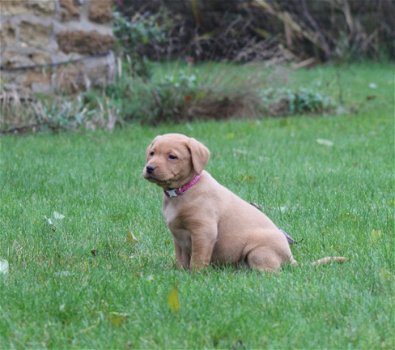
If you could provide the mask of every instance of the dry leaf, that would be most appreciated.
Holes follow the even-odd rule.
[[[318,138],[317,140],[316,138],[316,142],[321,145],[327,146],[328,147],[332,147],[334,144],[334,142],[330,140]]]
[[[146,281],[151,282],[154,280],[154,276],[153,275],[149,275],[146,277]]]
[[[252,175],[242,175],[238,177],[238,180],[244,182],[253,182],[257,179],[256,176]]]
[[[131,243],[137,243],[138,241],[137,239],[131,230],[129,230],[127,236],[127,241]]]
[[[110,319],[111,324],[118,327],[125,323],[129,315],[125,313],[111,312],[109,316],[109,321]]]
[[[0,259],[0,274],[7,275],[9,271],[9,265],[8,261],[4,259]]]
[[[76,274],[74,273],[66,270],[64,271],[58,271],[53,274],[58,277],[64,277],[73,276]]]
[[[54,211],[53,215],[53,219],[58,220],[62,220],[66,217],[64,215],[55,211]]]
[[[387,282],[391,282],[395,281],[395,278],[392,272],[384,268],[382,268],[379,273],[382,280],[386,281]]]
[[[45,219],[50,226],[53,226],[53,222],[52,219],[45,216],[44,217]]]
[[[380,230],[372,230],[371,233],[371,238],[373,242],[376,242],[380,240],[382,236],[382,231]]]
[[[175,286],[171,291],[168,296],[167,302],[169,307],[171,311],[175,313],[179,311],[180,307],[178,292],[177,286]]]
[[[236,155],[248,155],[248,151],[244,149],[233,149],[233,154]]]

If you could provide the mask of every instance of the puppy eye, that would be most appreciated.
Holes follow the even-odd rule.
[[[152,151],[148,154],[151,156],[155,155],[154,154],[154,151]]]
[[[174,155],[170,154],[168,157],[168,159],[173,160],[178,159],[178,157]]]

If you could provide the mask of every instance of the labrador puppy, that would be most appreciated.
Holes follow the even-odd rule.
[[[156,137],[148,147],[146,153],[147,160],[143,172],[144,178],[158,185],[164,190],[163,213],[167,224],[173,236],[177,266],[186,269],[199,270],[211,264],[219,265],[226,264],[240,264],[247,263],[251,268],[267,272],[277,272],[283,264],[296,264],[286,237],[282,231],[263,213],[254,206],[240,198],[215,180],[204,168],[209,159],[210,152],[203,144],[194,139],[181,134],[164,134]]]

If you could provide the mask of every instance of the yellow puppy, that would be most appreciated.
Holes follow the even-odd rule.
[[[252,268],[262,271],[276,272],[284,263],[297,264],[291,252],[286,236],[267,216],[250,204],[240,198],[215,180],[207,171],[203,170],[209,159],[210,152],[203,144],[192,138],[179,134],[165,134],[155,138],[147,149],[147,161],[143,172],[144,178],[156,184],[164,189],[163,213],[167,224],[173,235],[176,256],[177,266],[187,269],[200,269],[212,264],[236,264],[245,262]],[[328,258],[331,261],[339,258]]]

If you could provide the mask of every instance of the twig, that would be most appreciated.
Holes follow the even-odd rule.
[[[263,8],[265,10],[270,14],[276,17],[286,25],[286,26],[307,39],[320,49],[325,53],[326,57],[330,57],[330,52],[329,48],[321,43],[316,34],[312,32],[305,28],[303,28],[292,18],[290,14],[286,11],[282,12],[275,9],[265,0],[255,0],[254,3],[257,7]]]

